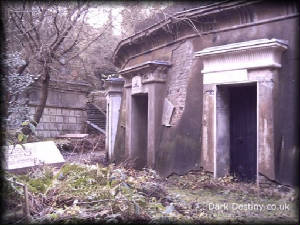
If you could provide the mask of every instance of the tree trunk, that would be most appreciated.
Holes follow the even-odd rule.
[[[37,124],[39,123],[43,113],[44,109],[45,108],[48,95],[48,89],[50,81],[50,68],[46,66],[45,70],[45,78],[42,82],[42,88],[41,90],[42,94],[40,99],[40,103],[37,108],[37,110],[34,116],[34,120]]]
[[[3,71],[1,68],[1,72],[3,72],[0,76],[1,80],[1,85],[0,87],[2,91],[3,89],[3,94],[0,95],[0,103],[2,107],[0,109],[0,114],[2,118],[8,118],[8,112],[9,102],[10,98],[9,93],[7,89],[8,85],[8,79],[7,74],[8,74],[6,70],[4,74],[4,69]],[[1,123],[1,125],[4,125],[4,123]],[[4,122],[4,120],[1,121]],[[6,74],[5,76],[3,75]],[[6,121],[5,124],[6,126]]]
[[[29,65],[29,61],[27,60],[26,59],[26,63],[18,68],[17,72],[20,76],[28,66]]]

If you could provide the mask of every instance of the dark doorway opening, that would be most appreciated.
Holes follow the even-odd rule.
[[[230,123],[230,170],[231,174],[236,175],[240,180],[247,181],[256,181],[257,171],[257,92],[256,85],[247,86],[229,87]]]
[[[132,96],[132,117],[131,115],[132,123],[132,135],[131,139],[132,143],[132,157],[134,160],[134,167],[138,169],[140,169],[146,166],[147,164],[147,156],[148,134],[148,97],[147,93],[142,95],[136,95]]]

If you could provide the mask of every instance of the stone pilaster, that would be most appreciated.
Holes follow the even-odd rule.
[[[124,82],[125,81],[121,78],[112,78],[105,81],[106,94],[107,102],[107,112],[106,133],[106,150],[108,153],[109,160],[112,161],[114,160],[114,148],[115,140],[117,129],[119,117],[121,103],[122,93]]]

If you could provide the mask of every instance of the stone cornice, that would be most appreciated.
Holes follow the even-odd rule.
[[[68,81],[68,82],[57,80],[50,80],[49,87],[49,88],[53,90],[66,91],[70,91],[87,93],[90,92],[92,87],[88,83],[82,82],[74,82]],[[40,89],[42,84],[41,85],[41,81],[37,81],[32,84],[31,87],[34,88]]]
[[[203,60],[203,68],[202,73],[206,73],[222,71],[230,70],[245,69],[255,68],[270,67],[281,68],[281,56],[283,51],[287,49],[287,42],[281,40],[273,39],[260,39],[258,40],[248,41],[246,42],[236,43],[220,46],[211,47],[195,53],[195,57],[201,57]]]
[[[158,70],[163,71],[172,65],[168,62],[164,61],[153,60],[155,61],[149,61],[130,67],[128,67],[120,71],[119,72],[120,75],[127,79],[131,79],[134,76],[139,75],[143,75],[147,73],[151,73],[158,69]]]
[[[155,61],[149,61],[130,67],[128,67],[120,71],[119,70],[119,74],[123,76],[125,79],[125,83],[124,87],[127,88],[131,88],[132,86],[132,79],[135,77],[140,77],[140,80],[141,84],[159,83],[163,83],[166,82],[166,77],[167,75],[166,70],[172,65],[168,62],[164,61],[153,60]]]
[[[105,80],[104,85],[104,86],[106,90],[105,95],[119,94],[122,93],[123,85],[124,87],[124,82],[125,82],[123,78],[113,78]]]
[[[115,50],[113,56],[113,62],[117,67],[121,67],[120,56],[122,51],[126,48],[136,44],[140,42],[144,38],[152,35],[159,30],[164,28],[169,25],[177,23],[185,19],[189,19],[199,17],[203,17],[222,12],[223,11],[233,9],[262,1],[260,0],[255,0],[249,1],[242,0],[238,1],[223,1],[199,7],[192,9],[179,12],[163,20],[158,22],[151,26],[127,38],[120,41]]]
[[[252,49],[257,49],[266,47],[268,48],[273,47],[277,47],[286,48],[288,42],[276,39],[259,39],[257,40],[253,40],[244,42],[228,44],[226,45],[218,46],[207,48],[203,50],[196,53],[196,56],[201,56],[214,55],[224,53],[234,52]]]

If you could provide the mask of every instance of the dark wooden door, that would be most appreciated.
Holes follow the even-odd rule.
[[[133,95],[132,98],[132,110],[131,112],[132,116],[131,121],[132,119],[132,131],[131,129],[132,140],[131,138],[132,144],[131,148],[132,154],[133,166],[137,169],[142,169],[142,168],[147,166],[147,157],[148,135],[148,95]]]
[[[256,181],[257,163],[257,126],[256,119],[257,121],[256,108],[257,103],[256,90],[256,85],[251,86],[231,87],[230,90],[230,160],[230,169],[231,173],[237,176],[242,180],[247,181]]]

